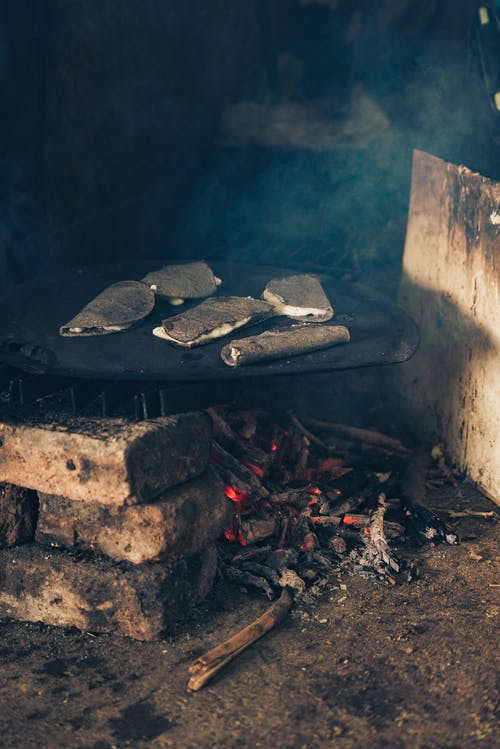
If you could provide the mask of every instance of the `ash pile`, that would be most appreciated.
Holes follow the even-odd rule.
[[[456,482],[452,472],[446,467],[440,449],[412,451],[399,440],[376,431],[308,418],[300,420],[291,413],[279,416],[271,413],[220,408],[208,410],[215,426],[211,461],[225,485],[225,493],[237,509],[232,525],[226,529],[224,542],[219,543],[219,570],[226,579],[259,592],[271,601],[284,586],[293,591],[295,601],[310,601],[328,580],[347,571],[394,585],[398,582],[411,582],[417,573],[415,561],[400,561],[400,549],[406,559],[424,543],[458,544],[458,536],[443,520],[424,506],[426,482]]]

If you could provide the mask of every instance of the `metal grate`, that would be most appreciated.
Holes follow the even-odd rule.
[[[0,403],[24,416],[48,414],[79,415],[107,418],[120,417],[135,421],[139,421],[177,413],[202,409],[219,402],[227,401],[234,395],[229,383],[200,382],[183,384],[171,384],[158,382],[110,381],[83,379],[24,373],[8,365],[0,365]]]

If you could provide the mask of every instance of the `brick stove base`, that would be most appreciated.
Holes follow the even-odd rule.
[[[216,571],[216,552],[213,542],[232,521],[233,511],[224,494],[224,486],[208,465],[212,430],[207,414],[199,412],[147,420],[135,425],[123,419],[59,419],[29,422],[11,419],[0,421],[0,478],[3,482],[0,505],[0,616],[122,635],[141,640],[159,639],[187,614],[211,589]]]

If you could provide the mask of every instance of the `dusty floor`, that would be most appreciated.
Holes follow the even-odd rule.
[[[499,604],[497,540],[499,526],[495,521],[464,519],[458,526],[464,540],[460,546],[431,548],[417,551],[420,579],[394,588],[348,576],[328,589],[316,605],[294,615],[220,674],[212,684],[196,694],[186,693],[187,667],[194,658],[264,610],[267,604],[234,588],[216,592],[178,636],[159,643],[142,643],[31,624],[1,621],[0,747],[31,749],[82,747],[87,749],[225,747],[321,748],[390,747],[457,749],[498,746],[498,680],[497,641]],[[492,509],[494,505],[464,486],[435,493],[430,502],[433,507]]]

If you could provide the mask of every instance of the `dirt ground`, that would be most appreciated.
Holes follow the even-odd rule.
[[[4,748],[160,749],[258,747],[278,749],[380,747],[423,749],[460,749],[498,746],[498,589],[497,521],[469,519],[459,521],[460,547],[408,548],[402,554],[418,560],[419,579],[393,587],[347,575],[331,583],[317,602],[295,612],[286,622],[241,656],[199,693],[186,693],[187,667],[200,654],[257,616],[269,604],[232,586],[218,589],[176,636],[162,642],[145,643],[5,620],[1,622],[0,745]],[[434,492],[429,503],[434,509],[466,507],[491,511],[495,506],[465,485]]]

